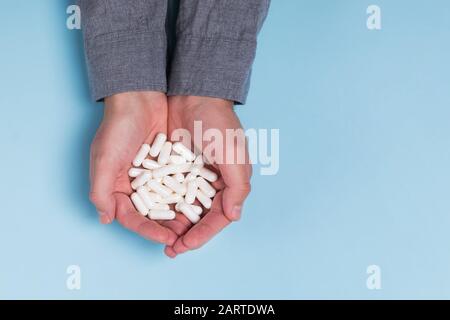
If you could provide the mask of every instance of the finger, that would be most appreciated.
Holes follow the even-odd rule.
[[[214,199],[212,207],[210,211],[195,225],[184,235],[177,240],[173,246],[173,250],[177,255],[190,250],[198,249],[210,240],[224,228],[230,224],[231,222],[223,213],[221,206],[222,200],[222,192],[219,192]]]
[[[183,214],[177,213],[175,219],[173,220],[161,221],[160,224],[168,228],[173,231],[179,236],[183,235],[190,227],[192,224]]]
[[[93,154],[91,160],[91,182],[90,199],[96,208],[100,216],[101,223],[110,223],[114,220],[116,202],[113,195],[114,191],[115,182],[119,172],[120,168],[116,162],[112,161],[109,157],[99,154]]]
[[[167,256],[171,258],[175,258],[177,255],[173,248],[170,246],[166,246],[164,250],[164,252]]]
[[[224,164],[219,166],[219,169],[222,176],[225,187],[223,191],[223,202],[222,204],[224,213],[229,220],[235,221],[240,219],[244,202],[251,190],[250,180],[251,170],[251,166],[248,164]]]
[[[126,228],[140,235],[146,239],[161,243],[168,245],[173,245],[177,238],[177,235],[171,230],[139,214],[134,208],[129,198],[124,194],[120,193],[116,193],[115,196],[117,204],[117,208],[116,215],[119,222]]]
[[[163,221],[161,221],[161,224],[175,232],[178,236],[181,236],[185,234],[189,229],[192,225],[192,224],[183,214],[177,213],[175,220]],[[171,258],[175,258],[177,254],[171,246],[166,246],[164,251],[166,255],[170,257]]]

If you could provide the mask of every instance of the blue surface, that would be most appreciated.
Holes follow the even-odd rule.
[[[269,16],[261,34],[257,59],[254,68],[251,92],[247,106],[239,108],[239,114],[246,128],[279,128],[281,139],[280,172],[275,176],[254,176],[252,194],[247,203],[243,220],[227,229],[201,250],[170,260],[162,254],[162,248],[122,229],[119,225],[101,226],[88,199],[88,147],[102,116],[102,107],[89,101],[80,31],[70,31],[65,28],[67,0],[2,1],[0,13],[1,50],[0,93],[0,140],[3,152],[0,158],[2,218],[0,224],[0,298],[191,298],[450,298],[450,80],[449,1],[431,1],[295,0],[273,1]],[[382,12],[382,31],[369,31],[366,27],[366,7],[371,4],[380,5]],[[66,290],[66,267],[71,264],[80,265],[82,272],[82,290]],[[366,267],[374,263],[382,269],[382,290],[368,290],[366,286]]]

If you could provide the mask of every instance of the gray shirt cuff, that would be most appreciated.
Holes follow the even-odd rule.
[[[87,70],[93,99],[97,101],[109,96],[122,92],[150,90],[166,92],[167,88],[166,79],[166,51],[167,41],[165,31],[165,21],[167,6],[166,1],[154,0],[132,1],[78,0],[81,7]]]
[[[177,24],[177,42],[169,76],[169,82],[168,95],[187,95],[208,96],[230,100],[238,104],[245,104],[249,88],[251,69],[255,56],[257,44],[257,35],[266,17],[270,2],[269,0],[181,0]]]
[[[255,56],[256,46],[256,41],[236,40],[217,38],[184,37],[178,40],[170,74],[168,95],[188,95],[217,97],[233,101],[239,104],[244,104],[249,90],[250,73],[250,69]]]
[[[92,40],[87,41],[86,46],[86,51],[89,80],[93,99],[97,101],[109,96],[122,92],[148,90],[166,92],[165,37],[147,32],[141,33],[109,34],[98,37]]]

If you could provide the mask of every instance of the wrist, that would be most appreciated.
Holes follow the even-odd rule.
[[[128,92],[116,94],[109,97],[105,98],[105,117],[134,117],[139,118],[147,122],[152,115],[159,114],[166,112],[167,106],[167,98],[165,94],[161,92],[147,91],[142,92]]]
[[[203,106],[219,106],[233,108],[233,103],[232,101],[220,98],[201,96],[173,96],[169,98],[172,105],[182,106],[185,108],[193,108]]]

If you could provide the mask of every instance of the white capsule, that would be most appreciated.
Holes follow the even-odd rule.
[[[196,180],[196,182],[200,190],[207,196],[211,198],[215,196],[216,192],[216,191],[205,179],[201,177],[197,177]]]
[[[207,209],[210,209],[212,204],[212,200],[207,196],[200,190],[197,190],[196,195],[196,197],[201,204]]]
[[[168,163],[172,149],[172,143],[167,141],[167,142],[164,143],[162,148],[161,148],[158,159],[158,164],[160,165],[164,165]]]
[[[179,209],[179,205],[185,201],[182,200],[178,202],[175,204],[175,210],[177,211],[181,211]]]
[[[203,211],[203,210],[200,206],[194,205],[190,205],[193,210],[196,214],[201,215]]]
[[[162,185],[162,184],[155,180],[149,180],[147,184],[149,188],[153,191],[154,191],[163,197],[168,197],[172,192],[170,189]]]
[[[217,174],[214,172],[204,167],[201,167],[199,171],[199,175],[203,177],[205,179],[211,182],[215,182],[218,178]]]
[[[143,161],[147,156],[150,150],[150,146],[147,144],[143,144],[140,148],[133,161],[133,165],[136,167],[142,166],[141,165]]]
[[[178,173],[173,176],[176,181],[180,183],[182,183],[185,179],[184,175],[182,173]]]
[[[195,157],[194,153],[185,146],[180,142],[177,142],[173,144],[173,150],[184,158],[188,161],[194,161]]]
[[[169,210],[170,208],[169,204],[160,203],[156,203],[154,207],[151,209],[158,210]]]
[[[167,136],[163,133],[158,133],[154,140],[152,145],[149,151],[150,156],[155,157],[156,157],[159,155],[160,151],[167,139]]]
[[[196,195],[198,188],[197,184],[195,180],[188,182],[187,187],[187,191],[185,197],[185,202],[189,204],[191,204],[195,201]]]
[[[145,206],[144,202],[140,196],[135,192],[136,193],[132,193],[130,197],[137,211],[144,216],[146,216],[148,213],[149,209]]]
[[[146,207],[150,209],[154,207],[156,203],[153,201],[152,196],[149,195],[150,193],[147,189],[146,187],[142,186],[138,188],[137,187],[137,192],[140,197],[143,201]]]
[[[198,155],[195,159],[194,161],[194,165],[203,166],[204,164],[203,158],[202,155]]]
[[[145,169],[132,167],[132,168],[129,169],[128,173],[129,177],[134,178],[135,178],[141,174],[142,172],[149,171]]]
[[[153,170],[153,176],[154,178],[158,178],[178,173],[182,173],[189,172],[193,164],[189,163],[185,163],[183,164],[170,164],[157,169]]]
[[[152,173],[150,171],[146,171],[144,172],[143,172],[131,182],[131,186],[135,191],[138,187],[142,186],[149,181],[152,177]]]
[[[182,184],[176,181],[173,177],[169,176],[165,176],[162,181],[164,185],[165,185],[171,189],[176,193],[180,195],[182,195],[186,194],[187,188]]]
[[[185,182],[189,182],[195,180],[197,176],[198,175],[196,175],[192,172],[190,172],[190,173],[186,175],[185,180]]]
[[[190,172],[193,176],[197,177],[199,175],[200,171],[200,170],[202,167],[197,165],[193,165]]]
[[[148,195],[150,198],[154,203],[158,203],[162,201],[162,196],[152,191],[150,187],[149,188],[147,183],[146,185],[147,191],[148,191]]]
[[[170,210],[165,210],[151,209],[148,216],[149,216],[150,219],[155,220],[174,220],[176,215],[174,211]]]
[[[184,157],[177,155],[170,155],[169,159],[169,163],[174,164],[182,164],[187,162],[187,161]]]
[[[160,202],[160,203],[165,204],[174,204],[179,202],[183,200],[182,195],[175,193],[174,193],[170,195],[170,196],[162,198]]]
[[[142,162],[142,166],[147,169],[153,170],[158,168],[161,167],[155,160],[150,159],[146,159]]]
[[[194,224],[198,222],[200,219],[200,217],[194,210],[190,205],[184,202],[181,202],[178,207],[179,207],[179,211],[183,213],[186,217],[189,220]]]

